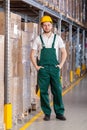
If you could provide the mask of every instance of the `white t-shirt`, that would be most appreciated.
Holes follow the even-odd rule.
[[[56,53],[57,59],[58,60],[59,47],[60,48],[65,48],[65,45],[62,39],[59,35],[56,35],[55,43],[54,44],[54,48],[56,49]],[[32,49],[36,50],[39,54],[38,53],[38,58],[40,58],[40,54],[42,47],[42,43],[40,37],[41,36],[37,36],[33,43],[32,48]],[[51,48],[52,46],[53,41],[54,37],[54,35],[53,32],[49,38],[44,34],[41,35],[46,48]]]

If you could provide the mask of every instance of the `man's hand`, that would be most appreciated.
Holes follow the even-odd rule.
[[[36,70],[38,71],[42,68],[45,68],[41,66],[36,66]]]
[[[60,70],[62,67],[61,65],[56,65],[56,68],[57,66]]]

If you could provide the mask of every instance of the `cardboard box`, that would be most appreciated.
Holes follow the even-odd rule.
[[[30,22],[28,23],[22,22],[22,26],[21,26],[23,31],[25,31],[31,33],[38,34],[38,24],[36,23]]]
[[[4,80],[1,80],[0,78],[0,92],[1,90],[0,97],[0,124],[4,124],[3,120],[4,122]]]
[[[5,16],[3,12],[0,12],[0,35],[4,35],[5,33]]]
[[[21,16],[18,15],[13,13],[10,13],[10,25],[9,23],[10,31],[10,37],[13,38],[19,38],[21,35]],[[1,35],[5,35],[5,17],[4,12],[0,12],[0,33]]]
[[[0,35],[0,79],[2,79],[3,81],[4,77],[4,35]]]
[[[11,19],[10,24],[10,37],[13,38],[20,38],[21,36],[21,16],[13,13],[11,13],[10,16],[10,21]]]
[[[9,62],[10,71],[10,77],[14,77],[18,76],[18,50],[19,52],[18,47],[18,40],[16,39],[10,39],[10,44],[11,42],[10,46],[9,59],[10,64]]]

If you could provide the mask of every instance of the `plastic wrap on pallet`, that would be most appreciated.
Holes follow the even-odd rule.
[[[17,116],[16,114],[17,119],[21,117],[23,112],[23,80],[20,76],[18,79],[17,93],[17,98],[16,96],[17,100]]]
[[[80,57],[81,45],[79,44],[80,45],[76,45],[76,69],[79,65],[80,67]]]
[[[18,76],[18,69],[17,71],[18,67],[17,69],[18,59],[18,39],[10,39],[10,48],[9,46],[10,52],[9,51],[10,55],[9,57],[10,57],[9,65],[10,63],[10,72],[9,73],[10,77],[13,77]]]
[[[63,0],[59,2],[59,8],[61,12],[64,12],[64,0]]]
[[[76,0],[76,18],[77,22],[79,19],[78,14],[79,16],[79,4],[78,0]]]
[[[17,94],[18,88],[18,82],[19,78],[17,77],[13,77],[15,78],[12,78],[10,82],[12,86],[10,87],[12,87],[11,91],[12,89],[11,95],[12,93],[12,110],[13,114],[12,112],[13,118],[13,122],[16,123],[17,121],[18,110],[17,112],[18,104],[17,100],[18,92]]]
[[[31,66],[30,70],[31,69],[30,77],[31,83],[30,87],[31,85],[31,102],[32,104],[36,104],[36,92],[37,78],[37,73],[33,65],[32,66],[32,62],[30,68]]]
[[[72,68],[74,72],[76,68],[75,67],[76,59],[75,61],[76,58],[76,54],[75,43],[73,43],[72,55],[73,55],[72,59],[73,63],[72,61]]]
[[[62,70],[62,87],[64,88],[68,86],[70,82],[69,79],[69,74],[70,68],[69,64],[70,60],[70,51],[69,53],[70,49],[69,51],[70,43],[69,41],[64,41],[66,48],[67,53],[67,57],[66,62],[65,62],[63,67]]]
[[[82,4],[82,0],[80,0],[79,5],[80,3],[79,8],[80,9],[79,12],[80,21],[82,24],[83,20],[83,17],[82,19],[83,15],[83,9]]]
[[[56,12],[60,12],[59,5],[59,0],[53,0],[54,9]]]
[[[72,0],[72,16],[75,20],[76,18],[76,0]]]
[[[11,13],[10,16],[10,21],[11,19],[10,24],[10,28],[11,26],[10,33],[10,37],[13,38],[19,38],[21,35],[21,16],[17,14],[13,13]]]
[[[22,22],[22,25],[21,26],[22,26],[22,29],[24,31],[24,33],[30,33],[33,36],[34,33],[34,38],[38,34],[38,24],[37,23],[29,22],[29,23]],[[29,38],[31,39],[29,36],[28,39],[29,40]],[[24,34],[27,35],[27,34]],[[29,35],[29,34],[28,35]]]
[[[3,126],[4,122],[3,123],[4,117],[4,80],[1,80],[0,78],[0,92],[1,90],[0,99],[0,127]]]
[[[68,14],[71,18],[72,16],[72,0],[68,0]]]
[[[10,37],[13,38],[19,38],[21,35],[21,16],[18,15],[11,12],[10,15],[10,29],[11,27],[10,32]],[[5,17],[4,12],[0,12],[0,34],[4,35],[5,33],[5,25],[4,27],[5,21]]]
[[[23,85],[21,89],[23,90],[22,93],[22,98],[23,106],[21,106],[23,110],[23,113],[29,109],[31,103],[30,88],[30,64],[29,60],[30,62],[29,57],[30,52],[29,45],[22,46],[22,49],[19,51],[22,51],[20,56],[22,57],[21,60],[23,61],[19,62],[18,67],[18,73],[20,77],[21,79],[22,77]]]
[[[0,35],[4,35],[5,33],[5,25],[4,27],[5,21],[5,17],[3,12],[0,12]]]
[[[25,77],[24,79],[23,77],[23,113],[29,109],[30,105],[29,106],[30,102],[29,104],[30,97],[29,92],[30,90],[29,89],[30,83],[29,78]]]
[[[3,80],[4,78],[4,35],[0,35],[0,80]]]
[[[0,96],[0,129],[3,129],[4,125],[4,121],[3,123],[4,119],[4,35],[0,35],[0,93],[1,91]]]

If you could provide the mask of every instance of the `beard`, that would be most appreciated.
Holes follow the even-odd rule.
[[[45,31],[44,29],[44,33],[50,33],[51,31],[52,30]]]

